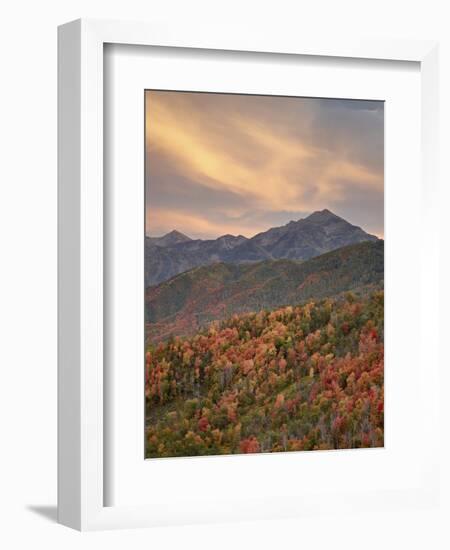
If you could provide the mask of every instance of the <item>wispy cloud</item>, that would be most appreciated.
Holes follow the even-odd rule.
[[[146,98],[147,210],[147,233],[158,234],[176,228],[192,236],[213,237],[223,233],[252,235],[273,225],[273,219],[279,219],[280,224],[317,209],[328,208],[373,232],[383,235],[383,105],[378,102],[362,102],[259,96],[247,96],[149,91]]]

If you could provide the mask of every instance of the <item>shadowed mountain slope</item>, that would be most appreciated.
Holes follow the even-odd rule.
[[[286,259],[268,260],[252,263],[216,263],[212,265],[198,267],[180,274],[163,283],[146,288],[146,333],[149,340],[154,341],[167,338],[171,335],[190,335],[210,321],[224,319],[236,313],[256,311],[300,303],[308,300],[334,296],[347,291],[365,294],[370,291],[383,287],[384,273],[384,241],[378,239],[343,247],[305,261]]]
[[[314,213],[304,219],[290,222],[284,226],[272,228],[249,239],[241,235],[237,236],[225,235],[213,240],[191,239],[176,230],[160,238],[146,237],[145,250],[145,286],[155,285],[183,272],[199,266],[220,262],[237,263],[258,262],[264,260],[285,259],[306,260],[341,247],[366,241],[378,241],[377,237],[369,234],[326,209]]]

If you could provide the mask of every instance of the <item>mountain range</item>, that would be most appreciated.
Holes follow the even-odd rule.
[[[288,259],[267,259],[257,262],[239,262],[229,263],[219,262],[194,268],[184,272],[158,285],[148,287],[146,291],[146,335],[148,341],[157,342],[173,335],[190,335],[213,320],[225,319],[235,314],[297,304],[307,300],[334,297],[348,291],[364,295],[383,287],[384,275],[384,241],[373,237],[363,242],[341,247],[335,250],[307,260]],[[258,235],[267,244],[273,236],[272,243],[280,245],[274,233]],[[339,239],[335,233],[334,237],[328,234],[329,241],[336,243]],[[295,251],[301,248],[293,246],[288,251]],[[361,237],[361,233],[355,231],[355,238]]]
[[[179,274],[195,268],[220,262],[238,264],[284,259],[295,260],[307,260],[339,248],[366,241],[379,241],[377,237],[352,224],[328,210],[324,209],[313,213],[306,218],[291,222],[280,227],[275,227],[249,238],[242,236],[224,235],[216,239],[205,240],[193,239],[175,230],[161,237],[145,237],[145,283],[146,287],[161,283]]]

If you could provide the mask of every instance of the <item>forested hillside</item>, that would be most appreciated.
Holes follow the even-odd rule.
[[[376,291],[369,296],[357,297],[351,293],[337,299],[327,299],[255,313],[235,315],[224,321],[218,322],[188,338],[171,338],[167,341],[149,345],[146,355],[146,396],[147,410],[146,457],[161,457],[371,447],[384,446],[384,360],[383,291]]]
[[[289,259],[271,260],[254,263],[220,263],[199,267],[178,275],[168,281],[146,289],[146,334],[149,342],[156,342],[174,335],[184,336],[193,334],[211,321],[225,319],[235,314],[276,308],[284,305],[297,304],[309,300],[336,296],[349,290],[362,296],[383,288],[384,272],[384,241],[377,239],[344,247],[303,262]]]

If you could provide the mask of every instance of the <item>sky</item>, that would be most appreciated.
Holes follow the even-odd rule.
[[[225,234],[252,236],[262,231],[305,217],[314,211],[326,208],[370,233],[384,238],[384,102],[368,101],[161,91],[146,91],[146,235],[159,236],[175,229],[193,238],[216,238]]]

